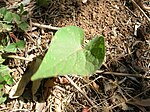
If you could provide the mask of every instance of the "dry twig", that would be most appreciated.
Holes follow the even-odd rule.
[[[44,25],[37,23],[33,23],[32,21],[32,25],[35,26],[43,28],[46,28],[52,30],[59,30],[61,28],[59,27],[55,27],[48,25]]]
[[[98,70],[97,69],[96,73],[101,73],[107,75],[111,74],[117,76],[127,76],[134,77],[143,78],[145,77],[140,74],[132,74],[124,73],[110,72],[106,72]]]
[[[24,57],[13,55],[5,55],[3,56],[7,58],[11,58],[18,59],[28,61],[33,61],[33,59]]]
[[[150,19],[142,9],[135,1],[136,0],[131,0],[134,5],[141,11],[148,21],[150,24]]]
[[[18,109],[10,111],[11,112],[32,112],[30,110],[26,109]]]
[[[95,107],[96,105],[90,100],[92,99],[89,99],[87,95],[80,89],[81,88],[76,85],[78,84],[75,84],[73,80],[66,75],[64,76],[68,79],[66,80],[69,80],[71,84],[72,85],[85,97],[91,106]]]
[[[124,103],[129,103],[130,105],[130,101],[134,100],[141,95],[150,90],[149,86],[147,89],[137,95],[133,97],[132,97],[125,102],[122,102],[114,106],[111,106],[108,108],[113,109],[123,104]]]

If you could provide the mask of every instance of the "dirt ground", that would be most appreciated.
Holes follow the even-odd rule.
[[[94,74],[87,77],[73,76],[69,76],[74,82],[88,97],[88,99],[82,94],[71,84],[68,81],[65,77],[61,77],[46,79],[43,80],[37,92],[33,95],[31,88],[32,81],[26,86],[25,90],[22,95],[18,98],[13,99],[9,99],[6,103],[0,106],[0,111],[26,112],[30,111],[41,112],[53,112],[51,111],[60,112],[123,112],[121,111],[130,112],[146,112],[150,111],[150,80],[149,82],[150,74],[150,23],[146,18],[134,4],[129,0],[89,0],[85,3],[82,3],[82,1],[72,0],[50,0],[50,4],[46,8],[44,7],[40,8],[34,7],[31,12],[30,11],[31,16],[30,25],[33,23],[31,22],[59,27],[73,25],[78,26],[84,29],[85,33],[85,38],[89,40],[97,35],[103,35],[105,39],[106,53],[105,61],[99,71]],[[37,56],[41,55],[44,56],[50,42],[52,36],[55,32],[55,30],[40,28],[36,26],[32,26],[32,32],[28,32],[28,35],[31,35],[32,39],[27,37],[27,50],[31,51],[26,54]],[[31,34],[37,34],[41,39],[41,48],[34,48],[38,44],[33,42],[38,39]],[[25,70],[16,73],[18,77],[14,80],[17,82],[20,77],[21,73],[23,74]],[[144,10],[145,14],[149,16],[150,11]],[[25,67],[24,65],[20,64],[18,68]],[[32,5],[28,7],[33,7],[33,3]],[[92,103],[91,105],[90,100]]]

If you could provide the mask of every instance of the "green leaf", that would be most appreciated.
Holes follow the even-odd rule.
[[[5,81],[3,77],[2,76],[1,74],[0,77],[0,83],[4,82]]]
[[[4,46],[0,45],[0,52],[3,52],[3,47]],[[0,56],[1,56],[1,55],[0,54]]]
[[[0,54],[0,64],[2,64],[5,60],[5,58],[4,60]]]
[[[7,46],[6,47],[5,49],[4,47],[4,51],[8,52],[15,53],[17,52],[16,43],[12,43]]]
[[[20,5],[20,14],[24,11],[24,7],[22,3]]]
[[[0,84],[0,91],[4,89],[4,85],[2,84]],[[2,95],[1,93],[0,96]]]
[[[4,84],[0,84],[0,96],[3,96],[4,92]]]
[[[4,78],[5,82],[9,85],[12,85],[13,83],[13,79],[10,75],[9,73],[8,75],[7,71],[8,72],[7,70],[6,73],[7,73],[5,76]]]
[[[9,23],[11,23],[13,19],[13,15],[12,12],[9,11],[8,10],[4,16],[4,21],[5,21]]]
[[[0,104],[4,103],[7,99],[7,97],[0,96]]]
[[[13,16],[13,20],[18,24],[22,21],[20,21],[20,16],[17,14],[13,13],[12,16]]]
[[[18,24],[18,27],[24,31],[28,29],[29,25],[25,22],[20,22],[22,23]]]
[[[3,23],[0,22],[0,32],[3,32],[1,31],[3,27],[2,28],[3,24]]]
[[[28,13],[28,11],[24,10],[24,6],[30,3],[30,0],[26,0],[22,1],[22,2],[20,6],[20,15],[27,15]]]
[[[87,62],[93,63],[96,68],[97,68],[101,67],[99,66],[102,65],[105,55],[105,48],[104,37],[102,36],[98,36],[96,37],[89,42],[85,47],[85,48],[87,51],[86,52],[86,56]]]
[[[0,18],[1,18],[5,15],[7,11],[6,7],[2,7],[4,8],[0,8]]]
[[[16,47],[20,49],[21,50],[23,50],[25,47],[25,41],[21,40],[17,42],[16,43]]]
[[[2,96],[4,95],[4,85],[2,84],[0,84],[0,104],[4,103],[6,101],[7,97]]]
[[[93,40],[83,47],[84,45],[84,33],[82,29],[78,27],[72,26],[68,26],[58,30],[53,38],[47,53],[44,58],[39,68],[36,73],[32,76],[31,80],[36,80],[42,78],[46,78],[55,76],[60,75],[75,74],[83,76],[92,74],[93,73],[100,67],[103,61],[105,54],[104,39],[102,36],[94,38]]]
[[[28,13],[28,11],[24,11],[23,10],[22,15],[27,15]]]
[[[15,53],[17,52],[17,48],[21,50],[23,50],[25,47],[25,42],[21,40],[15,43],[12,43],[5,47],[7,48],[4,48],[4,51],[8,52]]]
[[[11,25],[6,24],[2,24],[3,28],[2,30],[6,32],[7,31],[11,31],[13,26]]]
[[[6,84],[11,85],[13,84],[13,79],[10,74],[10,68],[9,70],[8,66],[2,65],[0,65],[0,74],[3,78],[5,80]]]

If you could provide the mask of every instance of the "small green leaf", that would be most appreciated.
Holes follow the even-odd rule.
[[[36,73],[32,76],[31,80],[36,80],[40,78],[46,78],[55,76],[60,75],[75,74],[83,76],[89,75],[95,72],[101,65],[103,61],[105,55],[105,51],[104,40],[103,36],[97,37],[95,38],[86,45],[84,45],[84,33],[82,29],[78,27],[72,26],[67,26],[69,27],[65,27],[57,31],[55,35],[52,39],[50,46],[39,68]]]
[[[7,97],[4,97],[0,96],[0,104],[4,103],[7,99]]]
[[[4,21],[8,22],[6,23],[11,23],[13,19],[13,15],[12,12],[9,11],[8,10],[4,16]]]
[[[7,32],[5,31],[11,31],[13,26],[11,25],[6,24],[2,24],[3,26],[3,31]]]
[[[3,77],[2,76],[1,74],[0,76],[0,84],[5,81]]]
[[[4,84],[0,84],[0,104],[4,103],[6,101],[7,97],[4,97]]]
[[[0,96],[3,96],[4,92],[4,84],[0,84]]]
[[[18,24],[22,21],[20,21],[20,16],[18,14],[14,13],[11,15],[13,16],[13,20]]]
[[[6,7],[2,7],[4,8],[0,8],[0,18],[1,18],[5,15],[7,11]]]
[[[3,23],[0,22],[0,32],[3,32],[1,31],[3,27]]]
[[[25,41],[21,40],[17,42],[16,43],[16,47],[20,49],[21,50],[23,50],[25,47]]]
[[[12,43],[5,47],[4,50],[4,51],[8,52],[15,53],[17,52],[17,48],[21,50],[23,50],[25,47],[25,42],[21,40],[15,43]]]
[[[0,54],[0,64],[2,64],[5,60],[5,58],[4,60]]]
[[[96,65],[93,65],[97,68],[101,67],[99,66],[102,65],[105,55],[105,46],[103,45],[105,45],[104,41],[104,37],[102,36],[98,36],[93,39],[88,43],[87,44],[85,47],[86,51],[87,49],[86,55],[86,59],[89,60],[87,61]],[[89,53],[92,57],[92,59],[89,55],[88,57]]]
[[[2,84],[0,84],[0,92],[3,88],[4,90],[4,85]],[[1,93],[0,96],[2,95]]]
[[[24,11],[23,10],[22,15],[27,15],[28,13],[28,11]]]
[[[7,75],[5,75],[4,79],[5,81],[8,85],[12,85],[13,83],[13,79],[10,75],[10,73],[9,75],[6,71]]]
[[[6,84],[11,85],[13,84],[13,79],[10,74],[10,70],[7,66],[3,65],[0,65],[0,74],[3,78],[5,80]]]
[[[4,47],[1,45],[0,46],[0,52],[3,52]],[[1,55],[0,54],[0,56],[1,56]]]
[[[4,47],[4,51],[8,52],[15,53],[17,52],[16,43],[12,43],[7,46],[6,47],[5,49]]]
[[[24,7],[22,3],[20,5],[20,14],[24,11]]]
[[[28,29],[29,25],[25,22],[20,22],[22,23],[18,24],[18,27],[24,31]]]

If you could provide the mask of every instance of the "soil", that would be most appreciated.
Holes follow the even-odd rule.
[[[70,77],[84,92],[88,97],[95,105],[91,105],[84,95],[79,92],[66,78],[60,76],[55,78],[45,79],[42,82],[37,92],[33,95],[31,88],[32,81],[27,85],[24,92],[19,98],[15,99],[10,99],[4,104],[0,106],[2,111],[25,112],[29,111],[44,112],[53,112],[51,111],[59,112],[61,111],[64,112],[112,112],[124,111],[131,112],[150,111],[150,86],[149,82],[150,72],[150,23],[137,7],[129,0],[89,0],[85,3],[79,0],[50,0],[50,4],[46,7],[37,8],[34,3],[28,8],[34,7],[30,13],[31,18],[31,22],[49,25],[57,27],[61,27],[73,25],[78,26],[84,29],[85,33],[85,37],[88,41],[98,35],[103,35],[105,39],[106,53],[105,61],[100,69],[100,72],[87,77],[71,76]],[[32,41],[36,41],[36,37],[31,38],[27,38],[27,51],[30,50],[30,53],[26,53],[29,55],[33,55],[35,57],[40,55],[44,56],[47,50],[52,37],[56,31],[53,30],[40,28],[36,26],[31,27],[35,29],[28,33],[30,36],[33,33],[37,35],[41,38],[41,48],[31,49],[38,44]],[[26,63],[26,66],[22,64],[18,65],[17,69],[24,68],[23,72],[17,72],[16,82],[21,78],[20,74],[27,70],[28,63]],[[149,17],[150,11],[144,10],[144,11]]]

